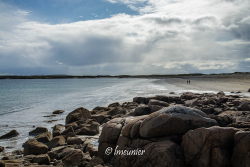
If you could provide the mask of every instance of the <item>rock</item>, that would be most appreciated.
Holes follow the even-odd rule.
[[[50,156],[49,158],[48,154],[42,154],[40,155],[29,155],[25,156],[25,160],[26,159],[32,163],[36,163],[40,165],[49,165],[50,163]]]
[[[54,110],[52,114],[61,114],[65,112],[64,110],[55,110],[55,112]]]
[[[52,131],[53,137],[58,136],[60,136],[65,129],[65,126],[60,124],[55,125],[52,129]]]
[[[99,138],[98,155],[104,159],[105,161],[111,158],[111,157],[106,155],[105,152],[105,151],[107,147],[111,147],[114,148],[120,135],[122,127],[123,127],[125,120],[126,119],[120,118],[116,118],[114,119],[113,119],[104,124],[102,131],[102,132]]]
[[[117,102],[116,102],[114,103],[113,103],[107,106],[110,108],[111,107],[119,107],[121,105]]]
[[[0,153],[4,151],[4,147],[0,146]]]
[[[82,107],[78,108],[67,115],[66,120],[66,124],[67,124],[78,121],[84,121],[91,118],[91,116],[90,111]]]
[[[50,149],[55,147],[62,146],[66,144],[66,141],[64,137],[62,136],[57,136],[53,138],[47,145],[49,148]]]
[[[151,113],[161,110],[161,109],[165,107],[157,105],[156,105],[149,105],[149,107],[151,111]]]
[[[157,95],[154,97],[149,98],[155,100],[156,100],[169,103],[170,102],[174,102],[172,101],[171,101],[171,97],[162,95]]]
[[[111,109],[107,107],[98,107],[100,106],[96,107],[91,111],[91,114],[97,114],[108,111],[109,110]]]
[[[151,111],[150,107],[146,105],[141,105],[143,106],[140,106],[136,108],[135,109],[131,114],[130,112],[130,115],[137,116],[143,115],[147,115],[151,113]]]
[[[107,115],[113,116],[121,114],[122,115],[126,114],[127,111],[125,111],[127,110],[121,107],[116,107],[114,108],[113,108],[107,112]]]
[[[67,140],[67,144],[70,145],[74,145],[74,144],[78,145],[83,144],[83,140],[81,138],[77,137],[68,137]]]
[[[92,119],[96,121],[100,124],[101,124],[105,123],[109,118],[110,120],[110,116],[102,114],[95,114],[97,115],[92,115],[91,118]]]
[[[30,134],[28,135],[35,136],[36,136],[43,133],[48,132],[48,129],[44,127],[38,127],[36,128],[28,133]]]
[[[136,109],[134,108],[138,107],[138,103],[132,102],[124,102],[122,105],[122,107],[127,109],[129,110]]]
[[[15,137],[19,135],[19,133],[15,130],[11,130],[11,131],[1,136],[0,135],[0,139],[7,139]]]
[[[239,128],[250,128],[250,111],[225,111],[218,115],[220,117],[225,117],[223,118],[229,117],[227,118],[231,120],[231,123],[227,125],[227,126]]]
[[[209,117],[216,120],[219,126],[225,127],[228,126],[228,125],[233,123],[233,119],[230,117],[226,115],[221,116],[219,115],[214,115],[212,114],[208,116],[211,116]]]
[[[123,127],[121,132],[122,136],[124,136],[130,138],[135,138],[139,137],[139,130],[141,123],[144,119],[148,117],[147,115],[142,115],[144,116],[139,116],[135,117],[127,118],[124,126]]]
[[[5,167],[5,165],[4,161],[0,160],[0,167]]]
[[[23,144],[24,150],[24,155],[28,155],[32,154],[35,155],[46,154],[48,151],[48,149],[47,145],[46,145],[42,143],[37,141],[37,140],[34,139],[30,139]]]
[[[84,143],[86,146],[84,151],[89,153],[91,157],[99,155],[98,154],[98,145],[97,147],[98,140],[93,138],[92,139],[90,138],[88,139],[86,139]]]
[[[120,133],[125,121],[123,118],[116,118],[104,124],[101,135],[100,135],[99,140],[100,144],[102,142],[117,143],[116,142],[119,137]]]
[[[191,92],[187,92],[183,93],[180,97],[181,99],[190,100],[194,99],[199,97],[200,96]]]
[[[102,166],[101,164],[104,164],[103,160],[100,158],[95,156],[95,157],[92,158],[89,163],[90,166],[97,167],[101,165]]]
[[[11,153],[14,155],[22,155],[23,153],[23,151],[21,150],[15,150]]]
[[[210,119],[206,114],[199,110],[182,106],[178,106],[167,107],[169,108],[164,108],[154,113],[150,114],[147,118],[143,120],[140,126],[140,136],[146,138],[158,137],[174,135],[183,134],[187,132],[188,130],[197,128],[202,127],[209,127],[217,124],[217,123],[214,119]]]
[[[71,127],[69,127],[60,134],[64,136],[67,138],[68,137],[72,137],[76,136],[74,129],[70,126]]]
[[[79,135],[95,135],[99,133],[99,123],[92,120],[88,120],[87,122],[86,120],[86,123],[80,125],[78,130],[76,130],[76,134]]]
[[[138,152],[139,155],[131,156],[115,156],[115,165],[113,166],[126,167],[132,167],[130,166],[137,167],[141,167],[143,163],[144,165],[148,167],[184,167],[183,155],[182,155],[180,147],[176,144],[170,141],[166,140],[166,141],[157,142],[153,142],[148,144],[143,148],[139,149],[142,151]]]
[[[246,101],[244,102],[243,102],[239,105],[238,110],[243,111],[250,111],[250,101]]]
[[[149,98],[143,97],[134,97],[133,100],[133,102],[135,102],[139,104],[148,104],[149,100]]]
[[[77,128],[78,128],[78,123],[74,122],[70,123],[65,126],[66,129],[71,126],[74,130]]]
[[[52,148],[50,152],[48,152],[48,154],[51,159],[55,159],[59,160],[61,159],[66,155],[74,150],[75,149],[68,146],[57,146],[59,147]]]
[[[160,106],[167,107],[170,105],[168,103],[163,101],[152,99],[151,99],[148,104],[149,105],[153,105]]]
[[[76,166],[80,165],[81,162],[84,156],[82,151],[78,149],[73,150],[71,153],[70,153],[65,156],[62,160],[64,164],[65,167],[70,166]]]
[[[0,162],[0,167],[18,167],[22,166],[22,161],[20,160],[3,160],[1,161]]]
[[[36,136],[35,138],[38,142],[47,143],[52,139],[52,136],[50,132],[44,132],[46,133],[42,133]]]
[[[191,166],[216,167],[221,167],[230,166],[231,162],[230,161],[230,154],[232,150],[234,142],[234,135],[238,130],[234,128],[224,128],[216,126],[208,128],[200,128],[193,130],[188,131],[183,137],[182,144],[181,144],[184,151],[185,158],[186,164]]]
[[[232,163],[233,167],[249,167],[250,163],[250,158],[249,154],[250,146],[250,132],[248,131],[246,132],[240,131],[236,133],[234,137],[234,141],[235,141],[232,158]]]
[[[216,94],[219,96],[225,96],[225,93],[222,91],[220,91]]]

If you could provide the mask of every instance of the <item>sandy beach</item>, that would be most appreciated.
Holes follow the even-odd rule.
[[[247,92],[250,87],[250,75],[248,74],[246,75],[239,75],[219,76],[214,76],[210,75],[210,76],[191,77],[185,78],[171,78],[165,79],[165,82],[181,87],[188,89],[200,90],[204,90],[209,91],[207,90],[216,91],[223,91],[230,92],[234,91],[235,92],[239,91],[245,93],[243,92]],[[189,84],[187,84],[187,79],[188,79],[192,82]]]

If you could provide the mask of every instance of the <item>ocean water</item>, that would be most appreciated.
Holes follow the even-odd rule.
[[[63,123],[65,118],[68,113],[79,107],[84,107],[90,110],[97,106],[105,106],[114,102],[119,102],[132,101],[132,98],[136,96],[148,96],[162,94],[167,94],[174,90],[180,90],[173,85],[170,85],[166,83],[162,84],[157,84],[154,79],[40,79],[33,79],[25,80],[20,79],[16,80],[0,80],[0,135],[1,135],[15,128],[20,134],[19,136],[8,140],[0,140],[0,146],[8,147],[7,150],[11,150],[21,148],[22,143],[29,138],[28,133],[31,130],[36,126],[42,126],[47,127],[50,129],[54,124]],[[54,110],[59,109],[65,110],[64,114],[54,117],[44,117],[51,114]],[[49,120],[54,120],[54,122],[48,123]]]

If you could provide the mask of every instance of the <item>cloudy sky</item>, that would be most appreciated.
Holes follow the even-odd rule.
[[[21,75],[44,74],[62,74],[85,75],[108,74],[114,75],[121,74],[168,74],[201,72],[202,73],[213,73],[243,71],[250,71],[250,0],[244,0],[0,0],[0,75],[11,74]]]

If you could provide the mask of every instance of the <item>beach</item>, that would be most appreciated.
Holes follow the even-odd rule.
[[[165,82],[169,84],[172,84],[178,87],[191,90],[215,91],[236,92],[240,92],[244,93],[248,92],[250,85],[250,75],[248,74],[245,75],[239,74],[232,75],[214,75],[202,76],[196,77],[198,76],[193,76],[182,78],[169,78],[158,81],[162,83]],[[189,84],[187,84],[187,80],[189,80],[192,82]]]
[[[250,82],[249,75],[230,75],[183,76],[139,78],[71,79],[5,80],[1,80],[1,91],[5,98],[2,97],[1,106],[5,106],[6,110],[1,110],[0,157],[0,165],[20,165],[30,166],[35,165],[58,166],[119,167],[137,167],[149,161],[153,162],[148,167],[162,166],[179,167],[191,166],[195,163],[201,164],[206,160],[208,164],[220,161],[224,165],[236,167],[240,161],[244,166],[248,164],[247,153],[240,148],[249,138],[236,139],[240,136],[249,135],[250,125],[250,95],[248,91]],[[221,138],[223,139],[215,153],[208,154],[202,149],[206,148],[213,150],[213,142],[217,143]],[[209,143],[203,143],[197,136],[202,135]],[[194,154],[198,154],[200,158],[194,157],[193,162],[187,158]],[[217,157],[217,151],[225,153]],[[240,142],[240,146],[233,143]],[[193,144],[190,140],[198,142]],[[186,84],[189,79],[191,84]],[[193,148],[201,151],[197,152]],[[12,101],[17,103],[8,103]]]

